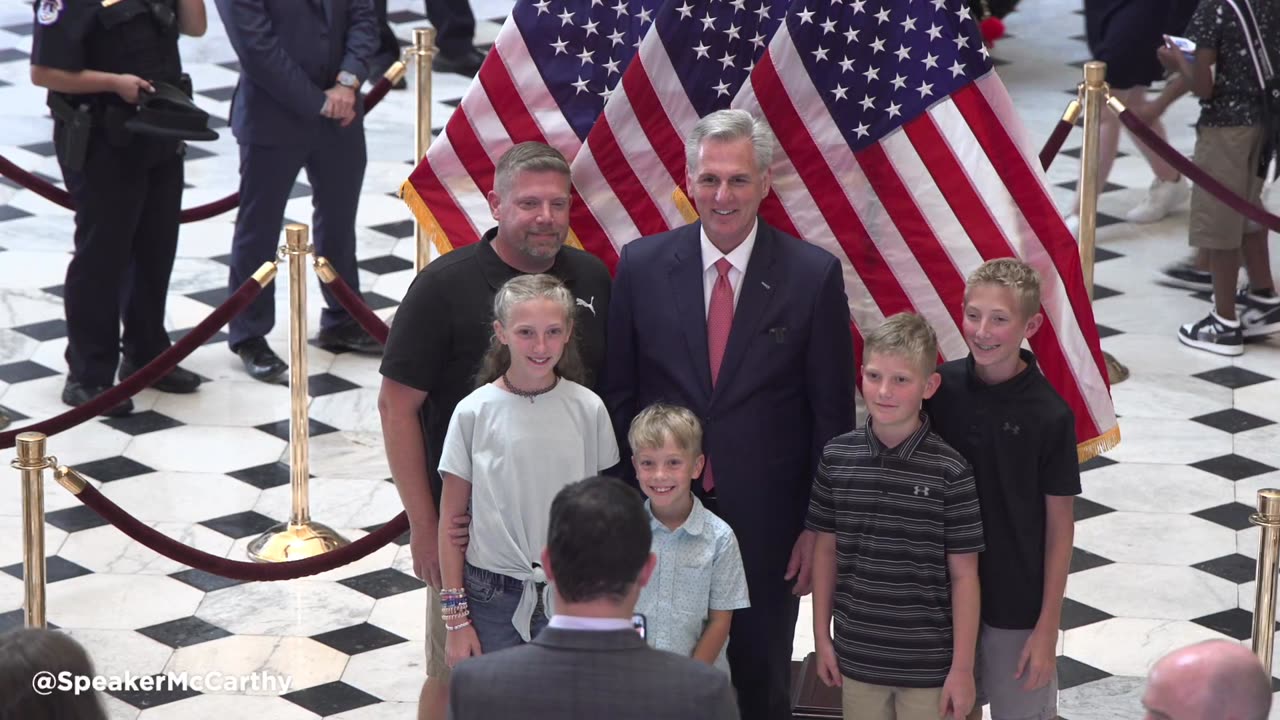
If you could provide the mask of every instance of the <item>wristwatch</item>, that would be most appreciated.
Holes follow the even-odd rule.
[[[356,75],[348,71],[343,70],[338,73],[337,78],[337,84],[352,89],[356,88],[359,83],[359,81]]]

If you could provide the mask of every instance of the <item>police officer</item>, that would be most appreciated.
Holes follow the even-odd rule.
[[[31,73],[32,83],[49,89],[49,105],[54,117],[54,143],[65,182],[75,204],[74,256],[68,266],[65,284],[68,377],[61,399],[69,405],[81,405],[111,387],[118,367],[122,379],[145,365],[171,345],[163,324],[167,289],[176,251],[184,173],[182,140],[130,131],[124,125],[137,114],[137,103],[155,90],[155,83],[180,84],[183,80],[177,35],[202,36],[208,24],[202,0],[36,0]],[[200,377],[177,367],[152,385],[160,391],[186,393],[196,391]],[[103,414],[116,417],[132,412],[132,401],[126,400]]]

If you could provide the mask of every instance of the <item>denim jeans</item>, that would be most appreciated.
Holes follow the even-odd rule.
[[[488,653],[520,645],[524,642],[512,622],[517,607],[523,591],[523,583],[513,578],[476,567],[467,563],[464,569],[464,585],[466,589],[471,621],[480,643],[482,653]],[[530,638],[535,637],[548,623],[541,597],[542,586],[540,584],[538,602],[531,619]]]

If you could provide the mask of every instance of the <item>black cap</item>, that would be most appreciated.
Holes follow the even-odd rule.
[[[153,82],[154,92],[140,94],[138,112],[124,123],[125,128],[138,134],[193,141],[211,141],[220,137],[217,132],[208,128],[208,114],[202,110],[178,87],[164,82]]]

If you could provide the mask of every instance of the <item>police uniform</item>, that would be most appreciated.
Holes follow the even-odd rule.
[[[64,180],[75,205],[74,255],[67,269],[64,300],[68,332],[68,387],[63,400],[74,404],[72,388],[77,385],[94,395],[113,382],[122,349],[127,369],[141,368],[171,345],[164,328],[165,299],[175,255],[184,178],[183,143],[177,139],[132,133],[123,126],[137,110],[114,93],[67,95],[51,92],[49,103],[55,117],[54,141]],[[134,75],[152,82],[181,83],[182,68],[178,50],[177,0],[36,0],[31,64],[71,72],[90,70]]]

